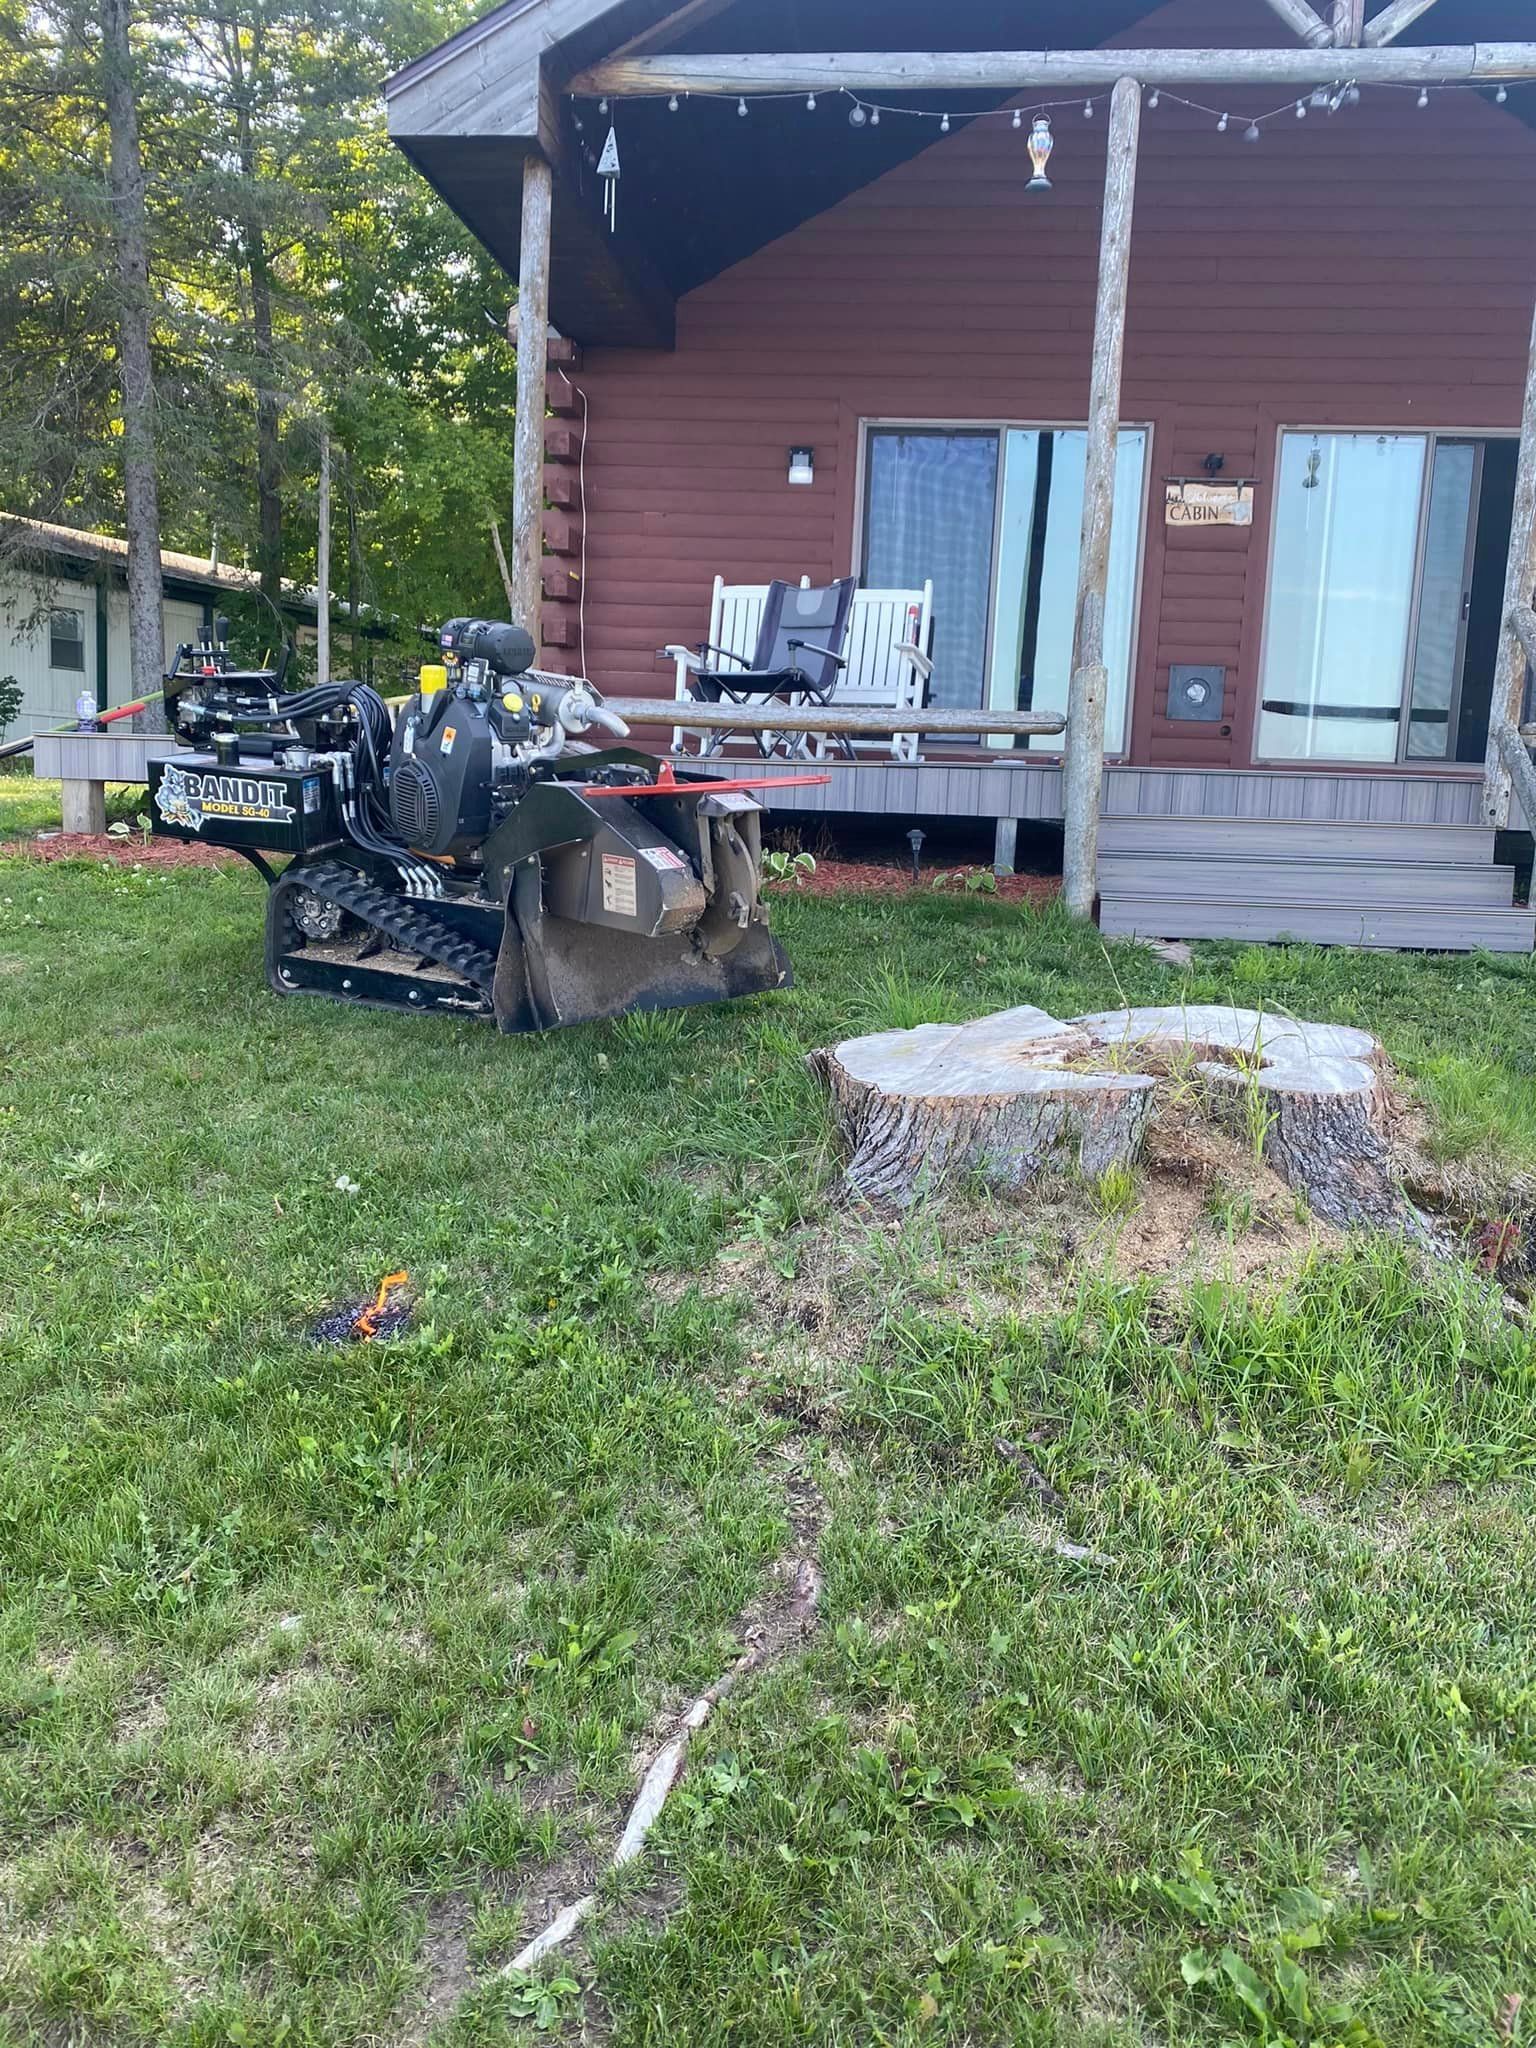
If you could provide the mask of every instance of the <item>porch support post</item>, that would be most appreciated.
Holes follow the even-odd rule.
[[[533,152],[524,158],[518,298],[518,328],[514,470],[512,575],[515,619],[531,633],[537,646],[541,646],[541,604],[547,353],[553,176],[548,161]]]
[[[1270,8],[1300,40],[1315,47],[1326,47],[1334,41],[1333,32],[1307,0],[1267,0]]]
[[[1354,47],[1361,45],[1364,29],[1364,0],[1333,0],[1332,18],[1333,40],[1335,47]]]
[[[1483,804],[1485,821],[1502,830],[1508,823],[1511,788],[1510,776],[1498,741],[1498,726],[1503,722],[1519,727],[1526,670],[1526,657],[1510,617],[1517,607],[1529,605],[1536,582],[1536,322],[1534,318],[1524,396],[1509,553],[1507,563],[1499,648],[1490,708],[1490,727],[1485,759]]]
[[[1063,897],[1071,913],[1090,916],[1096,892],[1096,866],[1103,765],[1107,672],[1104,661],[1105,624],[1128,287],[1130,245],[1141,112],[1141,86],[1132,78],[1120,78],[1112,92],[1102,222],[1073,659],[1063,766],[1064,836]]]
[[[1392,42],[1435,4],[1435,0],[1393,0],[1363,29],[1364,42],[1369,46],[1383,47]]]

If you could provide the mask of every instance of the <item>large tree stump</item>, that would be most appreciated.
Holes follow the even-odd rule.
[[[1218,1005],[1105,1011],[1062,1023],[1027,1005],[959,1026],[933,1025],[858,1038],[811,1054],[808,1063],[826,1086],[848,1155],[847,1185],[864,1198],[904,1205],[946,1176],[967,1169],[1010,1187],[1023,1187],[1049,1168],[1070,1167],[1091,1178],[1137,1158],[1161,1090],[1191,1073],[1199,1078],[1209,1113],[1240,1134],[1324,1218],[1339,1225],[1419,1226],[1391,1168],[1382,1049],[1370,1034]]]
[[[1251,1141],[1255,1151],[1326,1220],[1342,1226],[1418,1225],[1391,1166],[1387,1129],[1389,1099],[1381,1076],[1385,1060],[1379,1041],[1364,1031],[1295,1020],[1227,1006],[1168,1006],[1097,1013],[1075,1021],[1097,1044],[1129,1049],[1130,1055],[1188,1049],[1214,1119]]]
[[[933,1025],[875,1034],[810,1054],[808,1064],[827,1086],[849,1155],[846,1180],[867,1199],[909,1203],[924,1186],[961,1169],[973,1169],[1006,1186],[1026,1186],[1051,1159],[1071,1160],[1092,1176],[1137,1156],[1152,1109],[1154,1079],[1134,1073],[1078,1071],[1067,1062],[1092,1063],[1094,1047],[1087,1035],[1027,1005],[959,1026]]]

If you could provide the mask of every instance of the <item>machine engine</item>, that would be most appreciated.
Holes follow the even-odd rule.
[[[408,1009],[441,1008],[489,1015],[511,1032],[752,993],[788,982],[789,966],[769,932],[758,886],[760,804],[735,784],[680,785],[649,756],[618,746],[595,751],[584,734],[628,735],[589,683],[536,671],[532,638],[516,624],[456,617],[438,633],[439,660],[422,665],[417,692],[394,712],[368,684],[336,681],[288,694],[282,670],[241,670],[229,658],[225,621],[217,641],[181,650],[167,687],[188,752],[151,765],[151,807],[156,833],[228,846],[250,859],[268,880],[267,973],[272,989]],[[291,856],[279,872],[266,856]]]

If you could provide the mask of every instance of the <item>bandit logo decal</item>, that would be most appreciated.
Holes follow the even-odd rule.
[[[288,792],[285,784],[246,776],[196,772],[167,763],[155,793],[155,805],[165,823],[199,834],[209,818],[257,823],[290,822],[296,814],[292,806],[285,801]]]

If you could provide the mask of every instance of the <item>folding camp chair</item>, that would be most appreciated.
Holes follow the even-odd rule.
[[[822,588],[796,588],[781,580],[769,583],[755,649],[750,660],[721,647],[706,644],[695,653],[675,646],[664,650],[677,659],[693,701],[747,705],[754,699],[782,698],[786,703],[808,702],[824,706],[832,700],[846,661],[843,651],[858,580],[847,577]],[[810,751],[804,735],[753,735],[764,757],[780,751],[792,756]],[[717,754],[732,734],[725,730],[711,733],[702,751]],[[840,749],[848,760],[855,756],[846,737],[841,737]]]

